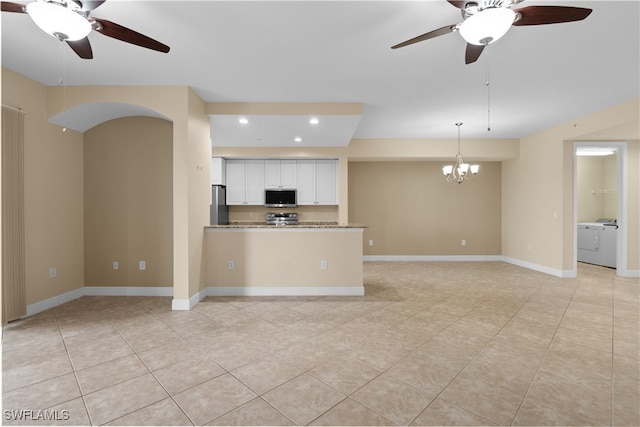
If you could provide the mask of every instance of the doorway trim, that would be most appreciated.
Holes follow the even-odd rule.
[[[628,186],[626,169],[627,169],[627,141],[574,141],[573,146],[573,233],[574,239],[573,246],[574,250],[573,263],[573,268],[577,278],[577,218],[578,214],[577,209],[577,157],[576,152],[578,148],[591,148],[595,147],[612,148],[616,149],[617,184],[616,199],[618,230],[616,238],[616,276],[629,277],[629,273],[627,267],[627,246],[628,242],[627,235],[627,215],[628,203],[626,195]]]

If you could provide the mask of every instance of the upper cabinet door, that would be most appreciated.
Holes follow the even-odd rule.
[[[303,205],[333,205],[337,204],[337,160],[297,160],[297,188],[298,204]]]
[[[245,189],[246,193],[245,198],[246,204],[251,205],[264,205],[264,197],[265,183],[264,179],[265,173],[265,164],[264,160],[245,160]]]
[[[228,205],[239,205],[246,204],[245,191],[245,164],[244,160],[228,160],[226,163],[226,177],[227,187],[226,196]]]
[[[264,182],[265,188],[269,188],[272,189],[276,188],[280,188],[281,184],[281,161],[279,160],[268,159],[264,161]]]
[[[282,188],[292,189],[297,187],[297,160],[280,160],[280,184]]]
[[[212,157],[210,165],[210,185],[226,185],[226,162],[224,158],[216,157]]]
[[[316,204],[329,205],[333,205],[337,204],[336,190],[337,176],[336,172],[337,168],[337,160],[316,160]]]
[[[297,203],[300,205],[313,205],[316,201],[316,169],[315,160],[297,160],[296,178],[297,192]]]
[[[264,182],[265,188],[275,189],[276,188],[287,188],[289,189],[296,188],[296,160],[289,160],[267,159],[265,162],[265,180]]]
[[[227,171],[226,175],[227,181],[227,205],[264,205],[264,160],[227,160]]]

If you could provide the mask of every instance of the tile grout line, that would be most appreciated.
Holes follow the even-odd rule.
[[[69,360],[70,365],[81,397],[90,424],[94,426],[94,423],[86,401],[84,393],[77,376],[77,371],[72,359],[65,339],[61,329],[57,314],[55,315],[56,323],[61,339],[65,348],[65,351]]]
[[[526,392],[524,394],[513,418],[510,425],[513,425],[526,399],[530,392],[532,387],[538,376],[540,368],[544,362],[549,352],[552,345],[554,339],[570,306],[572,301],[579,286],[580,279],[578,278],[570,299],[561,316],[552,336],[551,337],[543,355],[542,356],[533,376],[532,377]]]

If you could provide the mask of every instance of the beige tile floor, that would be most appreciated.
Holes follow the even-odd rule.
[[[365,297],[242,297],[206,298],[190,312],[171,312],[171,298],[123,297],[84,297],[3,328],[3,424],[220,425],[640,425],[639,296],[640,280],[615,277],[612,269],[580,264],[578,279],[561,279],[502,263],[372,262],[365,265]],[[52,417],[58,420],[12,421],[20,409],[29,418]]]

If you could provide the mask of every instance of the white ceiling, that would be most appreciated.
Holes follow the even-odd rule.
[[[390,46],[436,28],[461,21],[460,11],[443,0],[407,1],[108,1],[91,13],[95,16],[119,23],[170,45],[171,52],[164,54],[134,46],[93,32],[89,37],[93,47],[94,60],[82,60],[55,39],[38,29],[27,14],[2,13],[2,65],[46,85],[58,85],[64,62],[66,85],[189,85],[207,102],[363,103],[363,116],[353,116],[346,127],[355,138],[456,138],[455,122],[464,122],[462,138],[518,138],[604,108],[640,96],[640,1],[526,1],[517,7],[542,4],[566,5],[593,8],[593,12],[585,21],[544,26],[514,27],[474,64],[464,65],[464,42],[457,32],[393,51]],[[491,132],[487,131],[487,91],[484,84],[489,70],[491,85]],[[281,126],[272,115],[273,124],[257,138],[267,139]],[[308,137],[302,144],[323,144]]]

